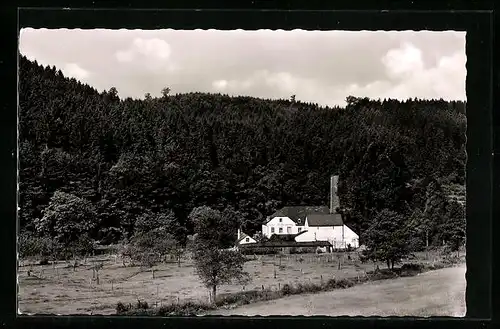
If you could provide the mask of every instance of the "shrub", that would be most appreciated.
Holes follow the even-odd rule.
[[[379,280],[391,279],[396,277],[398,276],[397,272],[393,271],[389,269],[380,269],[377,271],[370,271],[366,273],[369,275],[370,280],[376,281]]]
[[[161,316],[190,316],[195,315],[203,311],[214,309],[212,305],[201,303],[197,303],[189,301],[181,304],[172,304],[161,306],[160,308],[154,309],[152,315]]]
[[[144,301],[145,302],[143,302],[139,300],[138,301],[136,307],[136,309],[148,309],[149,307],[148,303]]]
[[[347,288],[351,287],[355,285],[355,283],[354,281],[350,279],[344,278],[345,279],[341,279],[337,281],[336,282],[336,288],[344,289]]]
[[[49,264],[49,260],[46,258],[44,258],[39,261],[39,265],[47,265]]]
[[[291,295],[292,293],[292,287],[288,284],[284,284],[282,288],[281,289],[282,294],[285,295]]]
[[[180,304],[174,304],[164,305],[158,308],[150,308],[147,302],[138,301],[138,303],[134,305],[130,304],[126,305],[120,302],[116,306],[116,315],[137,316],[141,316],[145,315],[152,316],[184,316],[195,315],[202,311],[214,309],[214,307],[210,305],[201,303],[195,303],[190,301]]]
[[[332,289],[336,288],[336,281],[333,277],[332,279],[329,279],[326,284],[326,287]]]
[[[424,269],[424,265],[419,263],[418,264],[414,263],[407,263],[409,264],[404,264],[401,266],[401,270],[404,271],[421,271]]]
[[[217,306],[232,305],[230,304],[239,305],[243,305],[248,304],[259,301],[263,301],[278,298],[283,294],[279,291],[261,290],[252,290],[231,294],[220,295],[216,303]]]
[[[130,309],[129,305],[124,305],[122,302],[118,302],[116,308],[116,313],[118,314],[122,314],[126,312]]]

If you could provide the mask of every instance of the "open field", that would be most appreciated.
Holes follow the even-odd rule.
[[[264,315],[316,315],[339,316],[448,316],[463,317],[466,311],[465,300],[466,281],[465,276],[466,268],[464,263],[459,266],[426,272],[413,277],[408,277],[367,283],[343,290],[337,290],[321,293],[287,297],[276,300],[252,304],[229,310],[217,310],[209,313],[213,315],[243,315],[247,316]]]
[[[208,290],[202,285],[195,272],[192,262],[184,259],[180,267],[175,263],[167,263],[156,267],[154,280],[150,271],[143,271],[138,267],[124,267],[120,259],[112,257],[100,258],[104,266],[99,272],[99,284],[92,280],[92,262],[100,259],[95,258],[76,268],[76,272],[68,263],[60,262],[55,265],[45,265],[21,266],[18,273],[19,289],[19,310],[24,313],[85,314],[114,314],[116,303],[120,301],[124,303],[135,303],[139,300],[158,305],[193,300],[208,301]],[[237,284],[221,286],[218,290],[220,294],[263,288],[278,289],[286,283],[320,282],[334,277],[338,279],[357,276],[375,268],[373,263],[362,264],[353,257],[350,261],[343,253],[342,269],[338,270],[337,254],[310,255],[285,255],[280,260],[274,256],[258,256],[244,265],[253,280],[246,287]],[[438,256],[432,255],[428,261],[437,260]],[[416,257],[423,260],[424,256],[421,254]],[[26,273],[31,269],[31,277]]]

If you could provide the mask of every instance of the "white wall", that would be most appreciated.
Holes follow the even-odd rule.
[[[344,226],[324,227],[307,227],[307,232],[296,237],[295,239],[297,242],[318,241],[327,241],[331,243],[334,248],[347,248],[348,243],[354,248],[359,247],[359,238],[357,234],[353,232],[350,228],[345,225]],[[342,234],[343,232],[344,239],[342,239]]]
[[[288,217],[275,217],[266,224],[262,226],[262,234],[269,238],[274,234],[295,234],[299,232],[299,228],[304,231],[304,226],[297,226],[294,221],[293,221]],[[272,232],[272,228],[274,228],[274,232]],[[281,232],[279,231],[281,227]]]
[[[342,226],[328,227],[313,227],[307,226],[307,232],[296,237],[296,241],[325,241],[342,240]]]
[[[308,227],[307,218],[303,226],[297,226],[289,217],[275,217],[265,225],[262,225],[262,234],[269,238],[274,234],[288,234],[288,228],[290,228],[290,234],[294,234],[299,233],[299,227],[302,231],[306,230],[307,232],[297,236],[295,240],[298,242],[313,241],[328,241],[336,248],[346,248],[348,243],[354,248],[359,247],[359,236],[347,226],[321,227]],[[271,227],[274,228],[274,232],[271,232]],[[279,228],[282,228],[282,233],[279,232]],[[344,237],[342,241],[342,232]]]
[[[238,243],[241,245],[243,244],[256,243],[256,242],[253,238],[248,236],[249,237],[246,237]],[[248,242],[247,240],[248,238]]]
[[[359,236],[347,226],[345,224],[344,226],[344,238],[346,242],[346,244],[351,244],[351,247],[356,248],[360,247],[359,246]]]

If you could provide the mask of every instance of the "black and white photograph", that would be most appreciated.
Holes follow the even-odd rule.
[[[465,316],[466,268],[466,59],[464,31],[220,30],[43,29],[23,28],[19,32],[18,85],[18,201],[17,270],[18,314],[157,316],[316,316]]]

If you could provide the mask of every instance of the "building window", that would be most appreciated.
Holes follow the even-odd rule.
[[[291,234],[292,232],[292,228],[291,227],[287,227],[286,229],[286,233]]]
[[[275,232],[275,228],[273,227],[271,227],[271,233],[274,233]]]
[[[279,229],[279,233],[283,233],[283,228],[280,227]]]
[[[282,218],[279,218],[279,222],[281,223],[282,222]]]
[[[249,242],[249,237],[248,237],[244,240],[247,242]]]
[[[302,228],[300,226],[298,229],[298,232],[301,232],[302,230]]]

